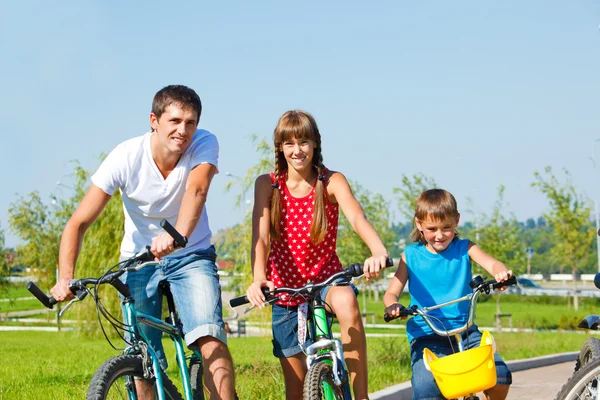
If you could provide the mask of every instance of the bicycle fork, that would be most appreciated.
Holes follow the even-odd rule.
[[[347,380],[347,370],[344,359],[343,353],[343,349],[341,341],[337,339],[321,339],[306,348],[305,350],[307,357],[307,364],[308,370],[316,362],[326,359],[332,361],[333,375],[335,385],[341,387],[345,380]]]
[[[333,339],[328,324],[326,312],[323,306],[318,304],[313,306],[313,317],[316,341],[312,344],[306,347],[304,351],[307,357],[307,368],[309,369],[314,363],[324,359],[330,360],[332,364],[334,382],[336,386],[341,387],[348,377],[347,368],[345,363],[342,342],[338,339]]]

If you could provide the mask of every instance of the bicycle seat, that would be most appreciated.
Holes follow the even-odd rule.
[[[171,295],[170,286],[169,282],[165,280],[161,281],[160,280],[158,287],[158,292],[160,295],[167,296]]]

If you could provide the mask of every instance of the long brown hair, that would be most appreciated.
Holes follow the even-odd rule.
[[[431,189],[421,193],[416,200],[414,217],[420,221],[428,219],[436,221],[445,221],[449,219],[454,219],[459,216],[456,199],[450,192],[442,189]],[[426,245],[427,243],[423,234],[416,226],[413,218],[413,229],[410,235],[410,239],[414,242],[419,242]],[[454,240],[458,238],[458,232],[455,232]]]
[[[280,118],[274,131],[275,171],[274,169],[275,181],[271,204],[270,230],[272,238],[279,239],[281,235],[281,197],[279,183],[281,177],[285,178],[287,171],[287,163],[281,147],[284,142],[293,139],[314,141],[315,145],[312,162],[313,166],[316,170],[318,178],[315,189],[312,226],[310,233],[311,243],[316,244],[323,240],[327,231],[327,225],[324,180],[325,182],[323,159],[321,148],[321,136],[314,117],[307,112],[300,110],[291,110],[284,113]]]

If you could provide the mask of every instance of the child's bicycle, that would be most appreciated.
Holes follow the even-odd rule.
[[[168,284],[165,280],[159,286],[159,290],[166,298],[169,312],[169,316],[163,321],[136,310],[134,301],[130,294],[129,287],[118,278],[126,272],[133,273],[145,267],[158,265],[148,245],[146,250],[118,264],[98,278],[75,279],[70,281],[69,288],[75,296],[60,313],[65,312],[74,302],[81,301],[89,294],[95,301],[98,312],[102,314],[116,330],[129,332],[130,338],[122,337],[126,344],[123,354],[111,358],[104,362],[94,374],[88,389],[86,399],[91,400],[118,399],[182,399],[181,395],[159,364],[159,357],[147,343],[147,339],[138,327],[140,323],[167,334],[173,340],[184,393],[186,400],[204,400],[202,380],[202,359],[200,353],[195,349],[189,357],[185,355],[182,328]],[[124,297],[122,301],[125,317],[123,322],[108,312],[101,303],[98,294],[98,286],[107,283],[111,285]],[[43,293],[33,282],[29,282],[27,288],[42,304],[51,309],[57,302],[54,298]],[[180,234],[164,219],[160,224],[175,240],[176,246],[185,247],[187,239]],[[151,385],[135,384],[139,380],[145,381]],[[150,386],[152,393],[145,392]],[[118,265],[119,269],[112,271]]]
[[[482,293],[489,294],[491,290],[517,284],[514,276],[503,282],[492,280],[485,281],[481,276],[475,276],[469,284],[474,292],[460,298],[429,307],[419,308],[415,305],[407,308],[402,308],[398,317],[392,317],[386,313],[383,318],[386,322],[405,316],[421,316],[434,333],[440,336],[447,337],[453,349],[451,335],[455,340],[458,352],[447,356],[438,358],[433,352],[425,348],[423,357],[427,370],[431,371],[442,394],[445,398],[452,399],[463,397],[467,399],[478,399],[475,394],[495,386],[497,378],[494,359],[495,343],[489,331],[483,331],[480,346],[472,349],[464,350],[461,337],[461,333],[467,330],[473,323],[477,299]],[[463,301],[469,301],[469,308],[468,319],[464,325],[450,330],[437,326],[433,319],[437,318],[427,315],[430,311]]]
[[[277,294],[288,294],[309,299],[308,321],[312,328],[308,330],[312,335],[313,343],[302,347],[307,357],[307,365],[308,369],[305,379],[303,391],[303,400],[352,400],[348,371],[345,363],[342,342],[338,339],[334,339],[331,328],[332,318],[326,307],[325,299],[321,299],[320,290],[327,286],[346,286],[350,284],[353,278],[357,278],[363,275],[363,264],[356,263],[331,276],[321,283],[311,283],[299,288],[280,287],[272,291],[265,290],[266,304],[274,304],[278,299]],[[249,303],[247,296],[241,296],[230,300],[230,306],[235,307]],[[392,260],[388,260],[386,267],[393,266]]]

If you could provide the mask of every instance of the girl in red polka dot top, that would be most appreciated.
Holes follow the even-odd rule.
[[[385,267],[388,254],[381,240],[356,200],[344,175],[324,168],[319,129],[311,114],[294,109],[283,114],[274,130],[275,168],[273,173],[260,176],[256,179],[253,216],[252,261],[254,282],[246,292],[251,305],[262,307],[265,299],[260,287],[301,287],[309,281],[320,282],[342,269],[336,250],[339,206],[355,231],[368,246],[373,255],[364,261],[364,272],[367,279],[379,277],[379,271]],[[338,319],[348,368],[355,399],[368,399],[366,339],[355,292],[350,285],[324,288],[321,294]],[[272,310],[273,352],[280,360],[284,375],[287,399],[301,399],[306,368],[305,356],[298,342],[298,310],[303,300],[282,295]]]

